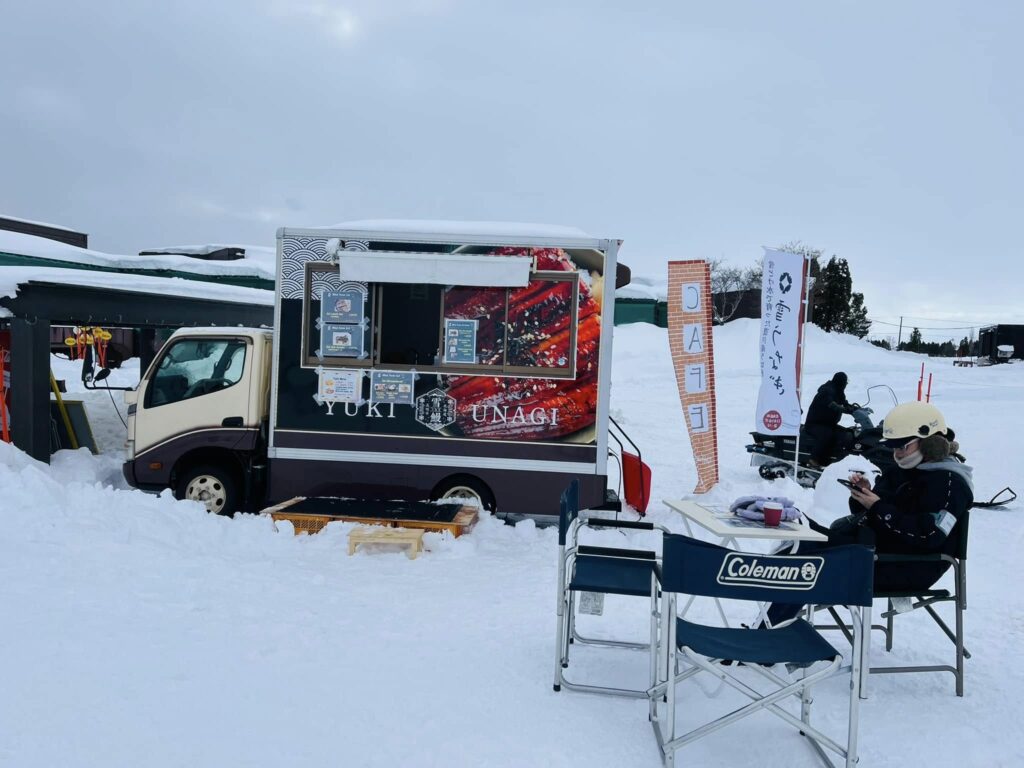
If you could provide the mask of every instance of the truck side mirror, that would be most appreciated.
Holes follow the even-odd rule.
[[[133,390],[135,387],[110,387],[109,385],[102,387],[97,387],[96,383],[104,380],[109,377],[111,371],[107,368],[101,368],[93,377],[91,380],[87,380],[83,379],[83,384],[86,389],[96,389],[129,390]]]

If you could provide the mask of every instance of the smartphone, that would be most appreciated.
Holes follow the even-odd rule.
[[[850,489],[856,489],[861,487],[848,480],[843,478],[836,478],[837,482],[846,487]]]

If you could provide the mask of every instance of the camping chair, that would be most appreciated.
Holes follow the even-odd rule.
[[[556,656],[554,690],[559,692],[562,686],[573,690],[646,699],[647,687],[631,689],[592,685],[569,681],[562,670],[568,667],[570,646],[575,643],[638,650],[652,649],[657,628],[657,585],[659,569],[655,553],[647,550],[612,548],[583,545],[578,542],[580,528],[613,527],[623,529],[666,530],[651,523],[628,521],[581,515],[579,508],[579,481],[575,479],[560,496]],[[651,601],[650,622],[651,642],[645,643],[583,637],[576,631],[575,620],[577,595],[584,592],[645,597]]]
[[[677,534],[664,535],[661,587],[662,596],[660,641],[668,648],[651,653],[654,675],[650,692],[650,717],[665,764],[672,767],[677,748],[761,710],[769,711],[804,734],[825,764],[832,765],[823,747],[842,755],[848,767],[856,764],[861,650],[865,606],[871,606],[873,551],[860,545],[841,546],[806,555],[775,556],[739,552]],[[822,605],[844,604],[851,607],[854,645],[849,666],[842,666],[842,656],[803,618],[773,629],[747,629],[707,626],[690,622],[676,615],[678,595]],[[750,703],[686,733],[676,735],[676,685],[704,670],[751,699]],[[810,687],[823,680],[849,670],[851,677],[846,747],[810,725]],[[776,664],[790,664],[802,669],[796,679],[788,679],[767,667]],[[773,686],[767,694],[741,679],[754,674]],[[799,716],[781,706],[791,696],[800,699]],[[691,665],[680,673],[680,660]]]
[[[872,629],[883,631],[885,636],[887,653],[893,649],[894,619],[899,613],[893,606],[893,598],[912,598],[912,610],[923,608],[954,645],[956,654],[955,665],[934,665],[869,667],[870,674],[885,674],[945,671],[955,675],[956,696],[963,696],[964,682],[964,660],[972,657],[964,645],[964,630],[963,613],[967,607],[966,566],[970,513],[966,510],[959,518],[945,552],[916,554],[875,554],[878,563],[903,563],[908,564],[948,562],[952,565],[953,581],[952,590],[937,588],[909,590],[875,590],[873,597],[887,599],[887,610],[880,615],[887,622],[883,625],[873,625]],[[955,631],[940,617],[934,605],[948,602],[954,603]],[[820,629],[839,629],[850,639],[849,627],[843,623],[834,608],[828,608],[836,624],[816,627]]]

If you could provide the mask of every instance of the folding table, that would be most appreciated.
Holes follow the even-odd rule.
[[[673,499],[663,499],[664,504],[681,515],[688,535],[694,536],[691,523],[694,523],[720,538],[722,546],[738,547],[738,539],[754,539],[772,541],[808,541],[823,542],[827,541],[827,536],[812,529],[803,517],[798,521],[783,521],[776,527],[768,527],[759,522],[747,520],[737,516],[728,510],[721,510],[708,507],[691,500]],[[716,598],[715,603],[724,626],[730,626],[720,601]],[[691,595],[683,608],[681,616],[685,616],[694,599]]]

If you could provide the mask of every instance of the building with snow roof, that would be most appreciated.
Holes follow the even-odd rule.
[[[6,387],[10,400],[10,431],[14,444],[33,457],[46,462],[50,454],[50,352],[55,339],[59,349],[68,328],[79,326],[125,329],[122,335],[131,334],[144,368],[158,347],[158,333],[188,326],[271,326],[273,318],[274,260],[270,248],[250,254],[243,248],[233,259],[213,261],[183,253],[123,256],[88,249],[88,235],[56,226],[5,217],[0,218],[0,352],[6,359]]]

